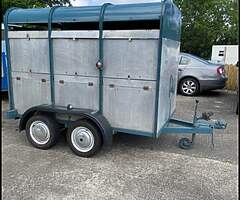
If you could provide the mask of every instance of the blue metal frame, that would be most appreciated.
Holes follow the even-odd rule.
[[[1,85],[2,83],[1,87],[1,91],[3,91],[1,92],[8,91],[8,82],[7,69],[6,56],[5,52],[2,52],[1,57],[2,55],[2,64],[1,62],[2,66],[1,65],[2,69],[2,74],[3,72],[1,79]]]
[[[54,6],[56,7],[52,7],[49,12],[48,19],[48,34],[49,50],[49,60],[50,74],[50,78],[51,94],[51,102],[54,106],[55,102],[55,92],[54,75],[54,71],[53,54],[53,45],[51,36],[52,30],[52,18],[54,11],[58,8],[62,6]]]
[[[113,131],[118,132],[126,133],[129,134],[142,136],[149,137],[154,137],[154,133],[153,132],[149,132],[136,130],[129,129],[117,128],[113,128]]]
[[[196,121],[195,123],[188,122],[176,119],[170,119],[168,123],[161,129],[161,133],[164,134],[194,134],[198,133],[205,134],[213,134],[213,130],[214,126],[208,122],[200,122]],[[177,126],[170,126],[172,125],[179,125]]]
[[[12,84],[11,67],[10,50],[9,40],[8,35],[8,20],[9,14],[14,10],[19,8],[13,7],[13,8],[9,8],[6,12],[4,16],[4,35],[6,46],[7,65],[8,83],[8,89],[9,105],[9,109],[6,114],[6,117],[9,118],[15,118],[17,116],[17,112],[14,108],[14,104],[13,91]]]
[[[163,25],[163,21],[164,11],[165,1],[162,5],[161,11],[162,15],[160,17],[160,27],[159,36],[158,53],[158,58],[157,69],[156,86],[155,106],[154,129],[154,136],[157,137],[158,116],[159,102],[159,94],[160,82],[161,66],[162,48],[162,41]]]
[[[103,66],[104,62],[103,45],[103,26],[105,10],[106,10],[107,6],[111,5],[113,4],[108,3],[104,3],[106,4],[103,4],[100,11],[99,20],[99,58],[98,62],[102,63],[101,64],[101,67],[99,69],[99,112],[102,113],[103,107]]]
[[[146,3],[124,4],[120,4],[112,6],[108,11],[105,18],[105,21],[115,21],[148,20],[158,20],[160,14],[160,9],[162,2],[158,2]],[[57,11],[54,16],[53,23],[60,23],[83,22],[99,22],[99,14],[101,7],[101,5],[97,6],[87,6],[62,8]],[[24,23],[48,23],[48,18],[49,8],[34,8],[30,10],[28,9],[22,9],[17,12],[14,12],[11,14],[10,23],[19,23],[17,24]]]

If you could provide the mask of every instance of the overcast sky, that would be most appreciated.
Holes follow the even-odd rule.
[[[153,2],[159,2],[162,0],[71,0],[72,5],[75,6],[80,6],[97,5],[102,5],[104,3],[122,4],[125,3],[136,3]]]

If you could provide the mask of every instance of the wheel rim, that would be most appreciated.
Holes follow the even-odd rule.
[[[50,131],[48,127],[44,122],[40,121],[35,121],[31,124],[30,129],[30,135],[34,142],[41,145],[45,144],[49,141],[50,137]]]
[[[182,90],[185,94],[189,94],[189,95],[194,93],[196,91],[197,87],[196,83],[194,81],[188,80],[186,81],[182,84]]]
[[[93,148],[94,144],[94,137],[92,133],[88,128],[84,127],[76,127],[72,132],[71,137],[71,141],[74,147],[79,151],[83,152],[87,152],[91,150]]]

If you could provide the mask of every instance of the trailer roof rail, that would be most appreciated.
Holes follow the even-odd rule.
[[[128,21],[155,20],[159,20],[161,15],[163,15],[161,8],[164,3],[168,2],[170,4],[174,4],[169,0],[157,3],[146,3],[130,4],[126,4],[110,5],[107,10],[105,14],[104,21]],[[98,22],[99,18],[99,14],[102,6],[84,6],[82,7],[62,7],[58,9],[54,13],[52,21],[54,23],[84,22]],[[33,24],[40,23],[48,23],[48,16],[50,8],[43,8],[23,9],[19,8],[12,10],[9,14],[8,23],[22,24],[25,23]]]

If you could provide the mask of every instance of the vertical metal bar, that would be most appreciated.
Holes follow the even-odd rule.
[[[160,79],[161,67],[162,43],[163,25],[164,14],[165,6],[165,0],[162,4],[161,10],[160,23],[159,39],[158,50],[158,58],[157,69],[156,86],[155,103],[155,109],[154,126],[154,133],[155,137],[157,137],[158,131],[157,132],[158,119],[158,115],[159,101],[159,97]]]
[[[193,124],[195,124],[197,120],[197,111],[199,100],[197,100],[195,101],[196,105],[195,103],[194,115],[193,120]]]
[[[99,69],[99,112],[102,113],[103,107],[103,63],[104,59],[103,50],[103,26],[105,10],[106,10],[107,6],[112,5],[111,3],[107,3],[103,4],[100,11],[99,20],[99,58],[98,62],[102,63],[101,64],[101,67]]]
[[[10,12],[11,12],[16,9],[19,9],[15,7],[12,8],[8,9],[5,14],[4,19],[4,33],[6,48],[7,67],[8,81],[8,90],[9,106],[9,110],[14,110],[14,101],[13,94],[12,81],[11,70],[10,47],[8,35],[8,19]]]
[[[49,59],[50,75],[50,79],[51,95],[51,102],[54,106],[55,102],[55,93],[54,74],[54,70],[53,53],[53,46],[51,37],[52,29],[52,19],[54,11],[58,8],[62,6],[54,6],[56,7],[52,7],[49,12],[48,19],[48,33],[49,49]]]

